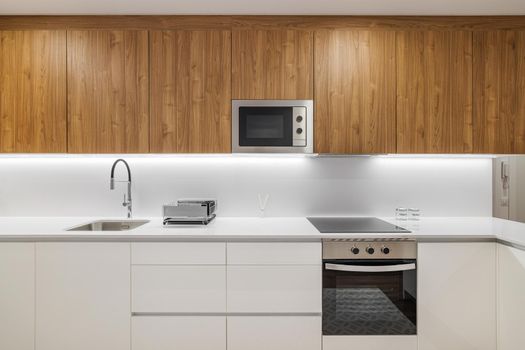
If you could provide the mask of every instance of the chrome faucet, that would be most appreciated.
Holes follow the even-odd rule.
[[[127,162],[123,159],[117,159],[113,164],[111,169],[110,184],[110,190],[115,190],[115,182],[123,182],[127,183],[127,199],[124,193],[124,199],[122,205],[127,208],[127,217],[130,218],[132,217],[132,205],[131,186],[132,182],[131,181],[131,171],[129,166]],[[128,181],[115,181],[114,175],[115,168],[118,162],[122,162],[126,167],[128,174]]]

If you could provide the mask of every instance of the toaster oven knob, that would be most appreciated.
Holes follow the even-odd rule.
[[[367,247],[366,250],[367,253],[371,255],[374,254],[375,250],[373,247]]]
[[[297,128],[296,133],[298,134],[302,134],[303,133],[303,129],[301,128]]]
[[[386,247],[382,247],[381,250],[382,253],[386,255],[390,253],[390,248]]]
[[[360,251],[359,248],[354,246],[355,247],[353,247],[350,249],[351,253],[355,254],[355,255],[359,254]]]
[[[303,117],[300,115],[296,117],[296,122],[299,123],[303,121]]]

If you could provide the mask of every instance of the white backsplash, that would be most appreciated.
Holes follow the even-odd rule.
[[[420,208],[422,216],[492,216],[492,162],[491,158],[403,157],[374,156],[370,157],[329,157],[210,155],[186,156],[144,156],[123,156],[130,164],[133,180],[133,208],[135,217],[160,216],[162,204],[181,198],[217,198],[219,216],[260,216],[259,199],[269,195],[265,212],[266,216],[354,215],[394,216],[394,208],[401,206]],[[117,156],[61,156],[17,156],[0,158],[0,216],[124,216],[126,211],[121,205],[125,187],[117,183],[115,192],[109,190],[110,167]],[[124,178],[124,168],[121,163],[117,172],[119,178]]]

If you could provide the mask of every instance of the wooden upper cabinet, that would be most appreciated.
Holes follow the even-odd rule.
[[[150,33],[151,47],[150,51],[151,63],[151,119],[150,128],[151,152],[178,152],[189,153],[196,152],[205,153],[218,152],[222,153],[231,152],[231,31],[209,31],[154,31]]]
[[[278,29],[273,30],[241,29],[237,28],[232,31],[232,90],[234,99],[313,99],[313,36],[311,31]]]
[[[354,154],[365,153],[392,153],[396,151],[395,130],[395,81],[396,77],[395,64],[395,32],[381,31],[338,30],[324,30],[315,32],[315,151],[321,153]]]
[[[66,152],[66,31],[0,31],[0,152],[36,153]]]
[[[525,31],[487,31],[487,32],[474,32],[474,113],[474,152],[481,153],[525,153]]]
[[[397,32],[397,153],[472,153],[472,33],[460,31],[407,31]]]
[[[101,30],[81,31],[68,31],[67,44],[67,53],[68,71],[67,75],[68,93],[68,152],[73,153],[143,153],[149,151],[149,110],[148,91],[149,87],[148,74],[148,31]]]

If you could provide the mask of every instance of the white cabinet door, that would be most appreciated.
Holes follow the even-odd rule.
[[[257,266],[227,266],[227,311],[237,313],[321,313],[322,272],[320,265],[288,266]]]
[[[35,288],[34,284],[35,274],[34,270],[35,262],[35,247],[34,243],[0,243],[0,349],[13,350],[34,350],[34,327],[35,307],[34,298]]]
[[[498,249],[498,350],[516,350],[524,348],[525,305],[525,251],[520,250],[499,244]]]
[[[321,350],[321,316],[229,316],[227,320],[227,342],[228,350]]]
[[[36,350],[130,350],[130,243],[96,243],[80,242],[78,243],[36,243]]]
[[[132,312],[137,313],[195,313],[226,312],[226,269],[224,265],[196,266],[174,266],[170,265],[164,266],[142,266],[134,265],[132,269]]]
[[[227,244],[227,263],[234,265],[322,265],[322,244],[317,242],[265,242],[247,243],[235,242]]]
[[[418,248],[418,289],[417,293],[418,313],[418,350],[495,350],[496,343],[496,243],[419,243]]]
[[[135,243],[131,243],[132,264],[137,265],[224,265],[226,262],[226,243],[222,242],[139,242]]]
[[[132,319],[132,350],[226,350],[226,316],[139,316]]]

